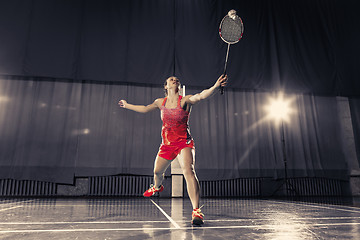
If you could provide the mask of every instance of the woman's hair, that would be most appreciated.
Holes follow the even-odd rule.
[[[173,77],[174,77],[179,80],[176,76],[171,76],[167,78],[164,83],[164,93],[166,98],[168,94],[166,87],[165,89],[165,86],[167,86],[167,80]],[[179,83],[178,90],[180,95],[182,95],[182,90],[180,80]]]

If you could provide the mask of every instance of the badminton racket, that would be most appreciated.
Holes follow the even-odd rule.
[[[244,29],[243,23],[240,17],[237,15],[235,10],[230,10],[228,13],[222,20],[219,27],[219,33],[220,37],[224,42],[228,44],[223,75],[227,74],[226,73],[228,58],[230,46],[231,45],[236,43],[239,42],[243,35]],[[224,87],[220,86],[220,91],[222,95],[224,92]]]

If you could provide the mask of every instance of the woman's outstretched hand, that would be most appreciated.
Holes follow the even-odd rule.
[[[218,79],[215,84],[216,89],[217,88],[221,86],[222,87],[226,86],[227,82],[227,75],[221,75]]]
[[[124,100],[120,100],[118,103],[120,107],[125,108],[126,108],[126,106],[127,102]]]

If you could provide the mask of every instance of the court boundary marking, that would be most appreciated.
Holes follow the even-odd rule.
[[[217,229],[278,229],[280,225],[274,224],[238,225],[228,226],[202,226],[180,227],[177,222],[172,219],[162,208],[151,199],[150,200],[161,212],[169,221],[109,221],[87,222],[33,222],[29,223],[21,222],[16,223],[14,222],[8,222],[4,223],[0,222],[0,225],[33,225],[49,225],[82,224],[103,224],[136,223],[170,223],[175,227],[145,227],[123,228],[83,228],[73,229],[75,228],[67,229],[29,229],[7,230],[0,230],[0,234],[11,233],[28,233],[51,232],[91,232],[114,231],[149,231],[172,230],[184,230]],[[350,206],[342,206],[337,207],[337,205],[325,204],[325,206],[314,203],[288,202],[286,201],[266,200],[262,201],[272,202],[278,204],[288,204],[314,208],[327,209],[335,211],[340,211],[360,214],[359,208],[354,208]],[[298,227],[304,226],[306,228],[312,227],[317,228],[336,226],[356,226],[360,225],[360,222],[347,222],[325,223],[308,223],[303,224],[301,222],[293,224]],[[348,216],[344,217],[333,217],[301,218],[291,218],[291,220],[329,220],[358,220],[360,216]],[[236,223],[248,221],[267,221],[270,219],[258,219],[250,218],[248,219],[208,219],[207,222],[236,222]],[[25,207],[27,205],[20,205],[18,206],[8,207],[0,210],[1,212],[17,208]],[[5,205],[14,204],[19,204],[31,202],[37,200],[26,200],[22,201],[9,203]],[[180,220],[179,223],[184,224],[182,223],[188,222]],[[348,207],[348,209],[344,208]]]
[[[283,201],[269,200],[264,200],[266,201],[273,202],[279,204],[286,204],[299,205],[308,207],[319,208],[334,210],[341,211],[356,213],[359,213],[360,215],[360,209],[356,208],[358,211],[353,210],[344,208],[336,207],[338,205],[331,205],[325,206],[315,205],[314,203],[304,204],[306,203],[290,202]],[[350,205],[349,207],[351,208]]]
[[[6,208],[4,209],[0,209],[0,213],[1,212],[13,209],[18,208],[24,207],[22,206],[15,206],[13,207]]]
[[[52,222],[0,222],[0,225],[55,225],[78,224],[88,224],[90,225],[95,224],[93,225],[100,224],[98,225],[105,224],[120,224],[143,223],[167,223],[170,221],[160,220],[154,220],[156,221],[150,220],[128,221],[123,221],[74,221]],[[360,216],[356,217],[320,217],[298,218],[290,218],[288,219],[292,221],[301,220],[301,221],[308,220],[353,220],[360,219]],[[236,222],[257,221],[269,221],[269,219],[262,219],[250,218],[248,219],[207,219],[204,221],[209,222]],[[186,223],[189,221],[185,220],[178,221],[178,222],[182,223]]]
[[[175,228],[179,229],[180,227],[165,211],[157,204],[151,199],[149,200],[161,211],[164,215],[175,227]]]
[[[280,225],[272,225],[266,224],[268,225],[264,225],[232,226],[211,226],[207,227],[203,226],[199,227],[185,227],[173,228],[169,227],[165,228],[105,228],[93,229],[89,228],[77,229],[42,229],[36,230],[32,229],[18,230],[0,230],[0,234],[3,233],[27,233],[50,232],[91,232],[114,231],[150,231],[173,230],[192,230],[215,229],[238,229],[242,228],[255,229],[253,228],[262,229],[278,229]],[[360,225],[360,221],[359,223],[343,223],[323,224],[319,224],[315,223],[305,225],[308,227],[318,227],[339,226],[343,226],[348,225],[346,226]]]
[[[23,203],[27,203],[32,202],[37,200],[33,199],[31,200],[26,200],[20,201],[16,201],[4,203],[0,203],[0,206],[8,205],[15,204]]]
[[[1,212],[13,209],[24,207],[24,205],[20,205],[16,206],[10,207],[0,209],[0,213]],[[35,201],[36,200],[24,200],[26,201],[11,202],[13,203],[0,204],[0,206],[5,205],[20,203],[27,203]]]

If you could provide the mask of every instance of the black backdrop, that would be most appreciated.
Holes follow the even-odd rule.
[[[244,38],[237,44],[231,47],[228,72],[231,78],[229,88],[273,90],[282,87],[290,91],[309,93],[345,95],[357,95],[359,91],[359,70],[357,66],[360,56],[359,4],[357,0],[303,0],[299,1],[277,0],[220,0],[129,0],[125,1],[109,0],[102,1],[98,0],[10,0],[0,2],[0,74],[7,75],[36,76],[82,80],[161,84],[166,77],[174,74],[180,77],[184,84],[194,86],[209,86],[214,78],[222,72],[227,45],[218,37],[218,26],[223,16],[231,9],[236,9],[245,24]]]
[[[191,128],[196,141],[198,174],[201,179],[220,179],[242,177],[281,177],[283,173],[279,131],[270,121],[264,121],[263,106],[275,90],[283,89],[293,94],[296,111],[286,129],[290,172],[290,176],[322,176],[340,178],[347,178],[347,163],[343,156],[338,130],[339,126],[335,95],[358,96],[360,71],[357,65],[360,59],[359,4],[354,0],[306,0],[298,1],[276,0],[217,1],[203,0],[133,0],[129,1],[71,0],[14,0],[0,2],[0,118],[1,178],[33,179],[57,182],[72,183],[74,176],[121,174],[151,174],[153,161],[160,141],[160,121],[158,112],[143,115],[119,109],[116,102],[122,97],[135,104],[147,104],[163,94],[160,86],[169,75],[176,75],[188,88],[190,94],[211,85],[222,72],[227,45],[218,37],[218,25],[229,9],[236,9],[246,25],[244,37],[238,44],[231,46],[228,73],[230,77],[229,86],[224,97],[219,95],[194,107],[191,120]]]

